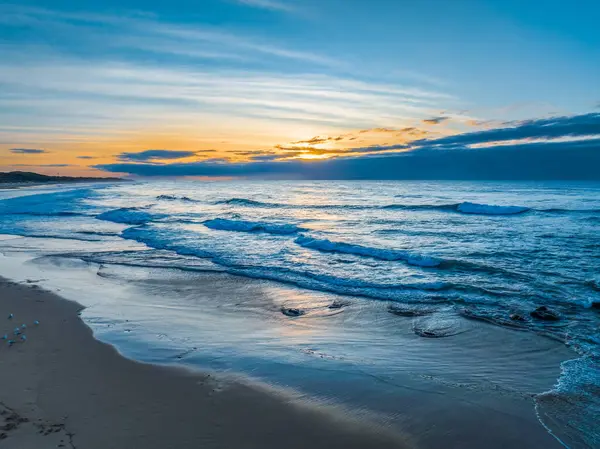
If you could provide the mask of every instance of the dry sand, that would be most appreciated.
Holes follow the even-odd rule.
[[[113,348],[94,339],[90,330],[78,317],[81,306],[35,287],[0,280],[0,335],[26,322],[27,340],[10,346],[2,340],[0,347],[0,447],[19,449],[71,448],[86,449],[133,449],[288,448],[333,449],[414,447],[386,430],[305,405],[299,405],[276,395],[240,383],[224,382],[212,375],[192,373],[178,369],[142,364],[123,358]],[[9,313],[14,313],[14,320],[7,319]],[[39,327],[31,324],[36,320],[40,321]]]

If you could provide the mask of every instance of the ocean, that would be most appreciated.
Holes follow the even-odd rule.
[[[124,354],[146,362],[179,364],[242,374],[331,403],[346,406],[390,425],[408,419],[395,411],[393,397],[406,375],[427,379],[454,391],[455,396],[475,390],[532,398],[539,421],[568,448],[600,447],[600,241],[600,183],[563,182],[483,182],[241,181],[211,182],[187,180],[33,187],[0,192],[1,275],[47,287],[86,306],[82,316],[98,337],[115,345]],[[377,379],[376,385],[365,382],[364,378]]]

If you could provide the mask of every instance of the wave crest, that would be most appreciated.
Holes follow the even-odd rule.
[[[521,206],[504,206],[481,204],[469,202],[441,204],[400,204],[378,205],[342,204],[308,204],[302,205],[264,202],[243,198],[233,198],[216,202],[216,204],[233,205],[248,207],[279,208],[335,209],[364,210],[376,209],[387,210],[426,211],[457,212],[465,214],[480,215],[514,215],[524,213],[530,210],[530,208]],[[540,210],[537,212],[557,212],[558,208],[548,210]],[[571,212],[566,209],[565,212]]]
[[[390,261],[403,261],[411,265],[423,267],[438,267],[442,262],[442,260],[432,257],[415,254],[400,250],[386,249],[369,247],[341,242],[335,242],[325,239],[316,239],[301,235],[294,242],[303,247],[320,251],[350,254]]]
[[[504,206],[481,204],[467,202],[463,202],[456,207],[457,211],[466,214],[491,215],[512,215],[524,213],[531,209],[527,207],[517,206]]]
[[[440,205],[432,204],[413,204],[415,205],[407,204],[393,204],[381,207],[384,209],[398,210],[417,211],[425,210],[448,211],[456,211],[459,203],[453,204],[438,204]]]
[[[292,204],[276,203],[264,202],[241,198],[232,198],[230,199],[216,202],[215,204],[235,205],[247,207],[278,208],[305,209],[350,209],[355,210],[378,209],[385,207],[385,206],[364,205],[342,204]]]
[[[203,224],[208,228],[217,230],[241,232],[260,232],[279,235],[285,235],[294,234],[305,229],[292,224],[280,223],[282,224],[276,223],[256,222],[239,220],[233,220],[219,218],[206,221]]]
[[[149,213],[134,207],[132,208],[122,208],[108,211],[96,216],[96,219],[117,223],[135,225],[141,225],[163,217],[162,215],[157,215]]]
[[[286,207],[286,205],[284,204],[270,203],[257,201],[243,198],[232,198],[227,200],[218,201],[214,204],[238,205],[240,206],[261,207],[265,207],[269,208],[276,207]]]

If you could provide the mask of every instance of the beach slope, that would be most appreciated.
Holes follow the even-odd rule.
[[[211,374],[192,373],[182,369],[141,364],[124,358],[113,348],[94,339],[90,330],[78,317],[81,306],[33,286],[0,280],[0,336],[5,333],[17,342],[11,346],[4,340],[0,346],[0,446],[23,449],[66,448],[104,449],[227,448],[330,448],[400,448],[412,446],[398,436],[380,428],[357,422],[327,410],[299,404],[282,396]],[[14,328],[27,325],[20,335],[14,336]],[[24,333],[27,341],[19,340]]]

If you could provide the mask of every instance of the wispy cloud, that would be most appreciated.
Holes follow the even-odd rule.
[[[14,42],[9,38],[1,43],[0,82],[0,140],[24,147],[69,145],[75,151],[95,156],[88,148],[75,145],[109,142],[122,153],[133,153],[136,149],[150,147],[191,149],[200,140],[206,139],[206,144],[230,151],[271,147],[278,142],[298,141],[313,146],[310,136],[331,136],[327,142],[338,149],[344,141],[358,138],[348,133],[355,129],[401,130],[445,109],[458,109],[459,99],[437,86],[423,88],[406,81],[393,83],[370,74],[364,78],[350,71],[351,67],[338,55],[333,56],[286,43],[282,40],[273,41],[225,26],[168,22],[157,16],[137,14],[117,15],[37,9],[14,5],[0,5],[0,27],[18,27],[22,41]],[[172,136],[172,141],[147,141],[128,146],[125,142],[154,133]],[[220,144],[225,140],[239,142],[239,148]],[[296,7],[298,3],[280,1],[276,4]],[[106,153],[106,149],[97,144],[98,151]]]
[[[334,142],[343,140],[347,136],[342,135],[338,136],[316,136],[309,139],[292,142],[292,144],[297,145],[305,144],[306,145],[313,145],[322,144],[328,142]]]
[[[392,128],[373,128],[371,129],[367,129],[359,131],[360,134],[371,133],[394,133],[399,131],[398,129]]]
[[[233,0],[236,2],[243,5],[260,8],[272,10],[291,12],[295,10],[295,7],[288,2],[272,0]]]
[[[50,32],[59,43],[63,37],[67,41],[74,33],[78,34],[82,44],[93,45],[95,50],[122,46],[164,53],[185,54],[202,58],[234,58],[247,59],[252,56],[258,58],[262,55],[295,60],[313,64],[329,66],[342,66],[343,62],[325,55],[298,50],[281,45],[275,45],[271,42],[248,34],[237,33],[225,28],[196,23],[192,25],[157,20],[150,15],[131,14],[115,15],[79,12],[68,12],[37,8],[20,7],[15,5],[0,5],[0,25],[11,26],[34,29],[39,33]],[[255,0],[279,5],[283,7],[286,3],[263,0]]]
[[[9,150],[11,153],[18,154],[40,154],[47,153],[47,151],[42,149],[19,148],[18,148],[13,148]]]
[[[0,81],[11,88],[13,94],[8,98],[0,96],[0,104],[5,111],[17,107],[24,108],[43,117],[45,122],[36,122],[37,127],[56,128],[59,120],[68,121],[72,128],[106,125],[117,129],[131,123],[177,120],[181,124],[198,120],[204,110],[213,120],[220,115],[243,117],[267,118],[271,121],[281,120],[327,124],[349,128],[361,128],[380,125],[406,124],[415,116],[426,116],[441,103],[454,101],[441,95],[402,87],[347,80],[332,76],[308,74],[300,75],[271,72],[244,72],[222,69],[198,70],[182,67],[161,67],[142,64],[105,61],[92,66],[78,59],[52,55],[31,60],[20,60],[17,65],[6,59],[0,61]],[[81,110],[94,111],[93,116],[81,115]],[[8,117],[3,123],[10,124]]]

